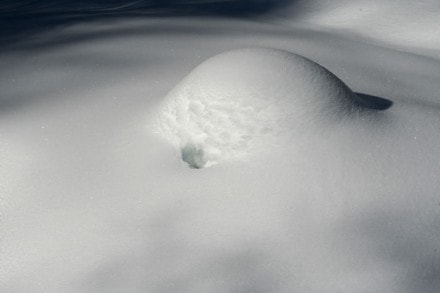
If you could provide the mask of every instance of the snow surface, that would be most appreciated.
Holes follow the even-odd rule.
[[[343,13],[345,1],[311,1],[312,10],[297,20],[298,7],[291,18],[275,16],[258,20],[191,18],[154,18],[82,24],[43,34],[12,51],[1,51],[0,60],[0,292],[57,292],[285,292],[340,293],[363,292],[436,293],[440,291],[440,160],[439,151],[440,107],[438,83],[440,76],[439,45],[421,36],[437,37],[438,16],[423,18],[423,26],[403,22],[411,18],[414,6],[408,1],[350,1],[367,9],[373,6],[392,15],[384,20],[382,14],[372,13],[350,33],[355,18]],[[225,160],[214,166],[197,170],[188,168],[173,145],[156,134],[154,126],[168,92],[202,62],[222,52],[247,47],[265,47],[281,49],[301,55],[327,68],[354,91],[393,100],[395,105],[385,111],[371,111],[354,119],[344,119],[337,123],[306,124],[290,143],[238,160]],[[401,28],[395,38],[382,37],[391,32],[388,25],[371,30],[373,24],[397,18]],[[325,8],[325,4],[338,3],[338,27],[327,26],[319,20],[332,19],[334,10]],[[319,121],[314,107],[300,106],[301,110],[312,111],[304,117]],[[287,112],[297,109],[287,102]]]
[[[264,150],[274,152],[278,151],[277,146],[284,144],[295,144],[296,137],[305,131],[310,132],[320,129],[326,124],[341,123],[341,120],[353,120],[364,118],[360,113],[363,108],[358,97],[339,79],[321,66],[303,57],[285,51],[265,48],[255,48],[230,51],[209,59],[199,66],[165,98],[164,108],[157,119],[157,132],[169,140],[182,154],[182,158],[190,167],[197,168],[212,166],[223,160],[242,158]]]

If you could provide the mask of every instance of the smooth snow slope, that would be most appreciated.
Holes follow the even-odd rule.
[[[426,55],[439,57],[440,37],[438,33],[438,16],[440,12],[440,2],[435,0],[424,0],[420,1],[406,0],[394,0],[382,1],[360,0],[355,1],[347,0],[302,0],[294,2],[288,10],[279,13],[284,15],[284,23],[291,21],[295,22],[300,20],[315,25],[319,25],[324,30],[330,30],[347,35],[357,36],[364,40],[395,48],[402,48],[406,51],[416,52],[421,51]]]
[[[367,38],[342,34],[312,22],[299,22],[289,26],[253,21],[171,18],[78,25],[45,35],[48,42],[30,44],[12,51],[2,51],[0,58],[0,274],[0,292],[70,293],[125,292],[290,292],[334,293],[369,292],[438,293],[440,288],[440,179],[439,139],[440,117],[439,94],[440,62],[435,55],[424,55],[424,49],[413,51],[419,45],[413,41],[410,49],[391,40],[385,44],[370,43]],[[272,47],[302,55],[330,70],[354,91],[390,99],[395,105],[386,111],[376,112],[355,122],[328,123],[311,132],[306,126],[291,145],[247,159],[225,161],[213,167],[196,170],[188,168],[170,143],[156,136],[152,127],[167,94],[198,65],[209,58],[225,51],[246,47]]]

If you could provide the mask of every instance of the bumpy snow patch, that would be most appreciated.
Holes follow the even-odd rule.
[[[297,131],[302,131],[311,125],[346,115],[356,108],[356,95],[334,75],[319,65],[303,57],[282,50],[259,48],[230,51],[211,58],[200,65],[192,72],[174,89],[167,96],[157,120],[157,131],[172,143],[181,152],[182,160],[194,168],[207,167],[232,158],[242,158],[265,149],[269,149],[275,144],[283,141]]]

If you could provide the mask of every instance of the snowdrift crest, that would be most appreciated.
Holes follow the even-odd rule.
[[[307,130],[313,126],[331,123],[356,116],[361,112],[376,110],[383,110],[391,106],[392,102],[376,97],[355,94],[339,79],[329,71],[318,64],[304,57],[282,50],[263,48],[250,48],[230,51],[210,58],[196,68],[168,94],[157,120],[157,131],[172,143],[180,151],[182,159],[192,168],[200,168],[210,166],[227,159],[243,157],[270,148],[275,144],[294,136],[295,132]]]

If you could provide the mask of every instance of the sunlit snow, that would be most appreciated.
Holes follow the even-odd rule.
[[[313,0],[292,2],[291,7],[256,17],[242,18],[210,17],[149,17],[112,19],[80,23],[40,32],[11,47],[0,49],[0,293],[214,292],[247,292],[350,293],[355,292],[440,293],[440,57],[437,30],[440,24],[440,8],[432,1]]]

